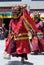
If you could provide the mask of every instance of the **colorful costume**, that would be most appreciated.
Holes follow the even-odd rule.
[[[41,20],[37,25],[36,23],[36,27],[40,30],[41,30],[41,33],[38,34],[39,37],[38,37],[40,50],[41,52],[44,51],[44,39],[43,41],[44,35],[43,24],[43,22]]]
[[[6,43],[6,49],[5,49],[6,52],[9,53],[10,55],[12,55],[12,56],[24,56],[25,57],[26,54],[30,53],[30,46],[29,46],[28,36],[27,33],[29,32],[26,29],[24,24],[24,21],[22,16],[17,21],[13,19],[10,22],[9,26],[10,26],[10,29],[11,29],[11,33],[14,33],[14,34],[12,38],[10,37],[8,39]],[[10,39],[10,40],[9,39]],[[8,42],[9,41],[9,42]],[[9,43],[9,44],[8,44]]]
[[[35,33],[36,35],[33,35],[33,38],[32,38],[32,51],[38,54],[38,52],[42,51],[43,48],[44,48],[44,44],[43,44],[44,42],[40,42],[40,41],[43,41],[42,39],[43,39],[43,37],[41,37],[41,33],[43,35],[43,30],[44,30],[44,28],[43,28],[43,22],[40,20],[40,15],[39,12],[36,12],[34,13],[34,22],[35,22],[35,25],[37,29],[40,30],[40,32],[39,31],[36,31],[36,33]],[[41,37],[41,38],[40,37]],[[41,39],[41,40],[40,40]],[[43,47],[42,47],[43,46]]]
[[[43,28],[43,24],[41,20],[39,23],[36,24],[35,22],[35,25],[41,31],[41,33],[39,32],[39,34],[38,35],[36,34],[37,35],[32,38],[32,51],[34,51],[34,52],[39,52],[39,51],[42,51],[41,49],[42,49],[42,45],[44,49],[44,45],[43,42],[39,42],[42,41],[39,39],[38,36],[40,37],[39,35],[41,35],[41,33],[42,33],[42,35],[44,34],[42,33],[43,30],[42,29]],[[43,38],[40,38],[43,39]],[[35,39],[34,38],[35,37]],[[37,32],[38,33],[38,32]],[[36,38],[37,38],[37,39]],[[43,41],[43,40],[42,40]]]

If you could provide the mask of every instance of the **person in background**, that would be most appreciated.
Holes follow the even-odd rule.
[[[0,27],[0,37],[1,35],[0,39],[4,39],[5,37],[6,30],[4,26],[6,24],[2,23],[2,27]]]
[[[4,37],[5,38],[7,38],[8,34],[8,30],[3,26],[5,26],[4,22],[2,25],[2,29]]]
[[[38,33],[37,34],[38,42],[39,48],[39,52],[41,52],[39,53],[44,52],[44,39],[43,41],[44,36],[43,27],[44,29],[43,21],[41,21],[40,16],[40,15],[39,11],[35,13],[34,16],[34,18],[35,26],[42,32]]]

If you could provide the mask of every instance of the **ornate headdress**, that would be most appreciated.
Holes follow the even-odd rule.
[[[14,18],[19,18],[22,14],[21,10],[21,6],[20,5],[12,7],[12,13]]]
[[[33,11],[34,18],[36,18],[40,19],[40,12],[39,11],[35,11],[34,13]]]

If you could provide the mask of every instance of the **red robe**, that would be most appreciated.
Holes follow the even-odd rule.
[[[44,38],[40,38],[42,39],[39,39],[40,45],[40,51],[44,52]]]
[[[34,36],[32,39],[32,46],[31,51],[35,51],[38,52],[39,50],[38,42],[38,38]]]
[[[24,25],[23,17],[19,17],[21,18],[17,21],[16,21],[12,19],[10,22],[9,26],[11,26],[12,30],[14,33],[14,37],[15,42],[14,45],[16,43],[16,51],[14,51],[18,54],[25,54],[30,53],[30,47],[28,38],[24,37],[18,38],[15,39],[15,36],[19,35],[20,33],[20,35],[24,34],[24,36],[26,34],[26,36],[28,35],[25,33],[27,33],[28,33]],[[10,50],[11,51],[10,47],[14,46],[12,42],[10,42],[8,46],[8,43],[5,50],[8,54],[9,52],[9,48]],[[11,55],[12,54],[15,52],[12,51]],[[15,48],[15,46],[13,50],[12,48],[13,51]]]

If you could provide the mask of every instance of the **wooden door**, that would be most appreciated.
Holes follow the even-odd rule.
[[[2,27],[3,20],[4,19],[0,18],[0,27]]]

